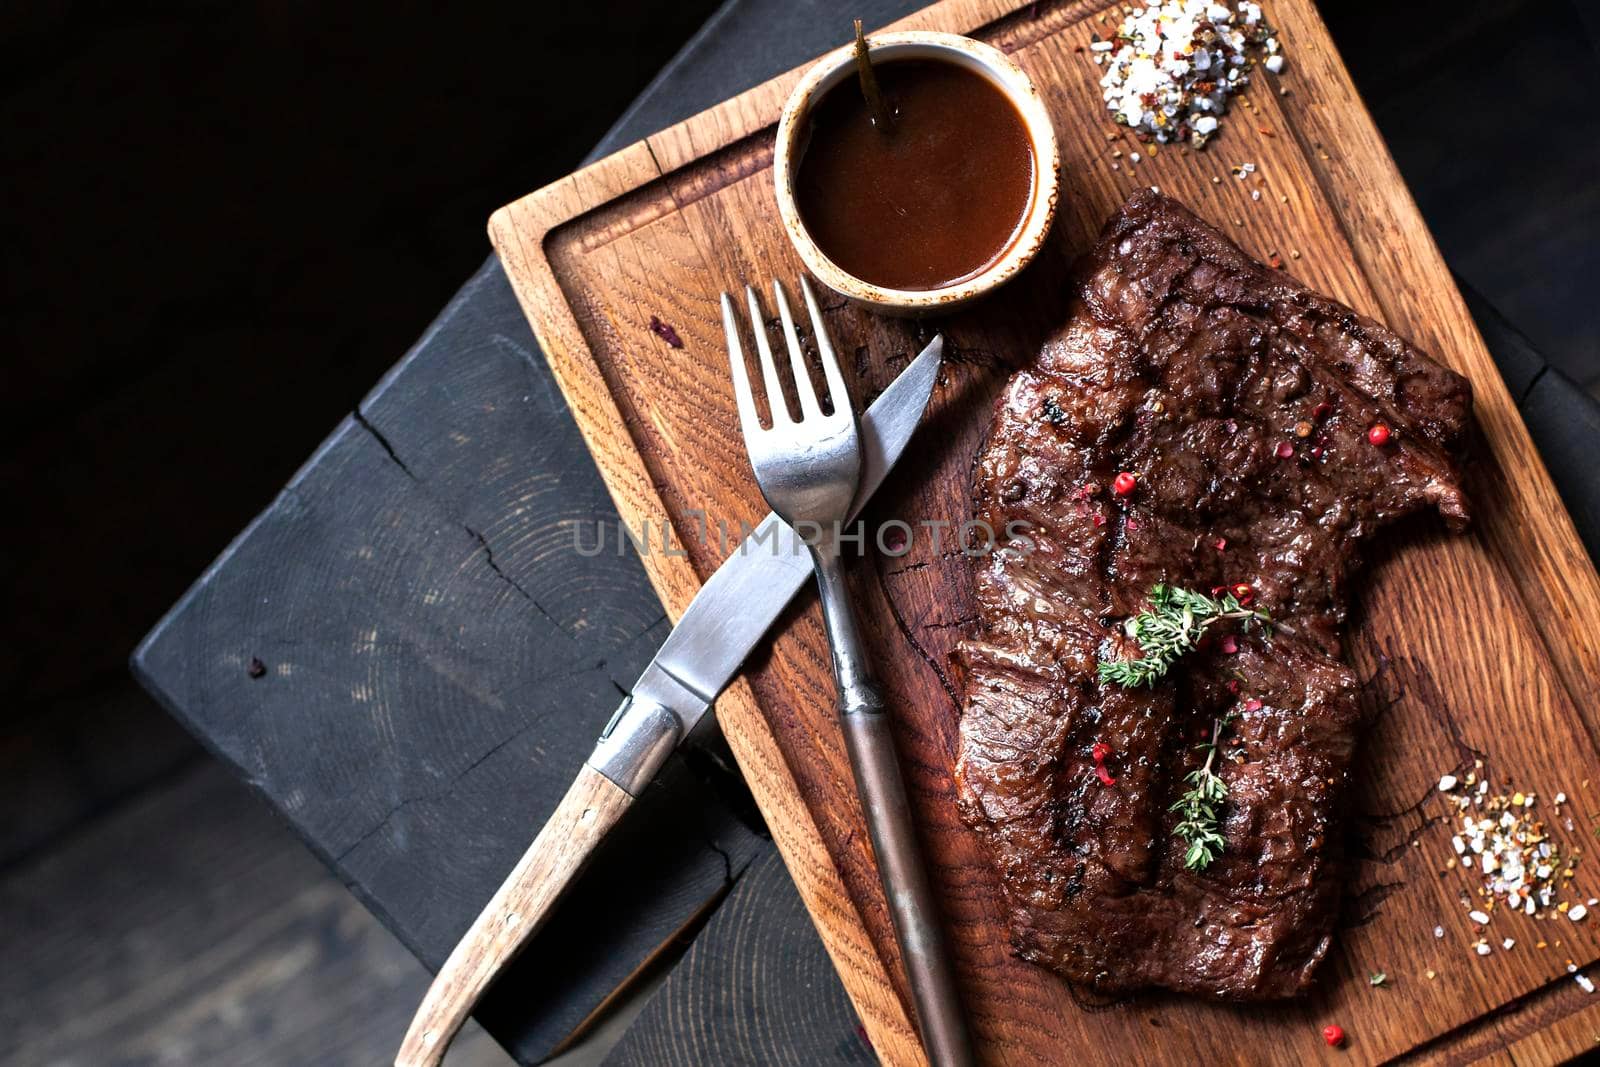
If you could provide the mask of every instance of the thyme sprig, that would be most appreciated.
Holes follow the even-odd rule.
[[[1104,660],[1097,665],[1100,680],[1130,687],[1155,684],[1181,656],[1195,648],[1199,640],[1210,627],[1224,621],[1239,621],[1246,632],[1256,626],[1270,627],[1271,620],[1267,612],[1246,609],[1234,594],[1228,593],[1219,598],[1173,586],[1158,584],[1151,589],[1150,608],[1132,617],[1125,625],[1125,632],[1139,644],[1142,656],[1134,660]]]
[[[1220,810],[1228,795],[1228,787],[1213,770],[1221,734],[1234,717],[1232,713],[1215,720],[1211,738],[1201,746],[1207,750],[1205,763],[1186,777],[1190,788],[1168,809],[1182,816],[1172,832],[1187,845],[1184,861],[1185,867],[1194,870],[1203,870],[1222,852],[1225,842],[1220,832]]]

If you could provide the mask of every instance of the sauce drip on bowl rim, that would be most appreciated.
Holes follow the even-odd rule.
[[[1037,168],[1026,123],[1003,91],[978,72],[942,59],[894,59],[875,64],[876,76],[896,119],[891,131],[879,131],[854,79],[833,87],[814,104],[809,115],[809,135],[794,176],[794,194],[802,222],[821,252],[843,271],[878,287],[918,291],[940,289],[976,276],[995,263],[1015,241],[1029,212]]]

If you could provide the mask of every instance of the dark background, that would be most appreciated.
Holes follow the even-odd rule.
[[[406,348],[489,251],[483,227],[490,210],[570,170],[717,5],[704,0],[458,5],[436,11],[396,4],[194,3],[0,5],[0,257],[5,285],[0,496],[8,505],[0,588],[8,607],[0,640],[0,923],[0,1046],[96,1012],[116,1014],[119,1041],[154,1049],[202,1024],[293,1061],[297,1034],[334,1059],[365,1063],[389,1048],[421,986],[421,970],[129,680],[124,663],[132,646]],[[1323,13],[1452,267],[1577,382],[1600,392],[1600,80],[1593,5],[1579,0],[1392,3],[1325,3]],[[190,1006],[225,981],[239,988],[197,1024]]]

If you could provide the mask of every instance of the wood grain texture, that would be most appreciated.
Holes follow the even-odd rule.
[[[598,845],[633,802],[633,797],[590,766],[582,765],[572,785],[527,850],[443,964],[419,1006],[395,1058],[396,1067],[435,1067],[441,1062],[452,1038],[466,1021],[488,987],[555,911],[559,898],[593,856]]]
[[[996,389],[1061,316],[1068,267],[1112,210],[1137,188],[1153,184],[1195,208],[1260,259],[1276,251],[1300,280],[1392,325],[1474,381],[1480,442],[1467,476],[1479,522],[1462,538],[1417,521],[1377,543],[1348,650],[1380,711],[1364,759],[1344,926],[1314,994],[1295,1004],[1243,1009],[1161,996],[1094,1004],[1010,953],[990,865],[955,813],[951,775],[960,702],[944,663],[972,623],[969,566],[949,529],[939,544],[925,530],[903,554],[876,553],[856,566],[852,581],[886,694],[985,1060],[996,1063],[1277,1058],[1374,1062],[1409,1054],[1447,1062],[1479,1046],[1511,1057],[1509,1020],[1536,1018],[1541,990],[1566,980],[1565,961],[1600,958],[1600,924],[1564,924],[1559,949],[1537,952],[1535,923],[1506,929],[1523,947],[1482,960],[1470,954],[1460,872],[1442,878],[1447,811],[1432,789],[1440,773],[1483,759],[1497,782],[1571,796],[1575,843],[1600,810],[1600,789],[1582,786],[1597,765],[1592,695],[1600,678],[1600,586],[1428,234],[1308,0],[1271,4],[1292,63],[1284,79],[1262,75],[1209,151],[1157,150],[1135,167],[1104,116],[1087,43],[1114,26],[1098,5],[945,1],[896,25],[974,33],[1010,53],[1042,87],[1062,145],[1064,194],[1055,234],[1039,261],[1000,297],[942,322],[949,357],[920,438],[868,517],[959,522],[969,514],[968,475]],[[694,508],[735,528],[764,511],[740,446],[715,310],[718,291],[801,269],[776,220],[770,173],[772,127],[794,71],[496,212],[489,231],[625,519],[670,522],[683,554],[647,553],[646,569],[674,616],[723,557],[717,537],[701,538]],[[717,706],[722,725],[878,1052],[889,1062],[918,1062],[895,950],[832,709],[826,645],[814,606],[804,605]],[[824,311],[861,403],[892,379],[936,324],[883,320],[835,301]],[[1326,1021],[1345,1025],[1351,1044],[1335,1055],[1319,1039]],[[652,316],[674,326],[685,347],[672,349],[648,330]],[[1251,181],[1234,178],[1231,165],[1256,162]],[[1378,969],[1394,980],[1381,990],[1365,982]],[[1579,889],[1600,889],[1587,869]]]
[[[621,1041],[606,1058],[606,1067],[697,1067],[704,1065],[761,1065],[765,1067],[801,1067],[872,1063],[872,1052],[822,944],[775,848],[770,847],[758,856]]]

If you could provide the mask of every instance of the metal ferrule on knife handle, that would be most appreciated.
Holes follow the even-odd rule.
[[[658,654],[636,682],[603,730],[586,764],[635,798],[640,795],[665,760],[711,706],[715,693],[707,694],[677,674],[664,661],[671,657]]]
[[[647,697],[631,695],[625,699],[604,730],[587,764],[635,798],[640,794],[682,738],[683,724],[676,713],[664,705]]]

